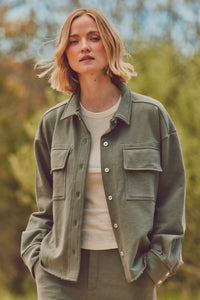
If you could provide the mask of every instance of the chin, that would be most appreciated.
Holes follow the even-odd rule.
[[[78,74],[81,75],[91,74],[92,75],[97,74],[101,75],[105,75],[105,66],[103,69],[95,68],[88,68],[84,70],[79,71],[81,70],[79,70]]]

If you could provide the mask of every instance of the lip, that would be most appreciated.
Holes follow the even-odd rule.
[[[80,62],[84,61],[93,60],[95,59],[91,56],[87,55],[88,56],[83,56],[80,60]]]

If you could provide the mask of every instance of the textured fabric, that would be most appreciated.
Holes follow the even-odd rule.
[[[128,282],[135,280],[146,270],[156,284],[160,284],[182,264],[181,248],[185,229],[185,213],[184,209],[185,195],[185,176],[183,162],[179,140],[174,124],[161,103],[151,98],[131,92],[125,84],[121,86],[122,99],[118,109],[111,120],[110,129],[106,134],[102,136],[100,145],[102,178],[109,212],[125,275]],[[60,278],[73,281],[77,280],[79,273],[81,245],[81,235],[85,190],[85,186],[91,143],[91,137],[81,117],[79,99],[78,95],[73,95],[70,99],[54,107],[45,113],[40,122],[35,139],[36,173],[36,194],[38,211],[32,213],[26,230],[22,233],[21,254],[25,263],[32,273],[34,264],[39,260],[48,272]]]
[[[101,137],[105,132],[109,130],[111,118],[118,108],[120,101],[120,99],[116,104],[107,110],[102,112],[93,112],[86,110],[81,104],[81,114],[86,125],[91,135],[91,148],[88,166],[88,171],[86,179],[84,212],[83,216],[82,235],[82,240],[81,247],[85,249],[90,249],[97,250],[118,248],[113,231],[103,186],[101,170],[100,153],[100,143]]]
[[[71,282],[60,279],[46,272],[37,263],[36,268],[36,279],[38,294],[38,300],[90,300],[156,300],[156,289],[154,286],[152,281],[145,271],[134,283],[128,283],[125,278],[119,255],[117,250],[92,251],[88,250],[82,250],[80,274],[77,282]]]

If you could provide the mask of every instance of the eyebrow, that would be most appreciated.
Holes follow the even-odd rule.
[[[96,34],[101,34],[97,31],[89,31],[87,34],[87,35]],[[80,35],[78,34],[73,34],[68,36],[70,37],[69,38],[73,37],[77,37]]]

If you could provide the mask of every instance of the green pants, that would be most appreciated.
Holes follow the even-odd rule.
[[[38,300],[107,300],[156,300],[156,290],[151,279],[145,271],[137,280],[132,283],[128,283],[125,278],[118,251],[119,250],[113,249],[111,250],[82,250],[80,274],[77,282],[71,282],[60,279],[44,271],[38,263],[36,266],[35,271],[38,296]]]

